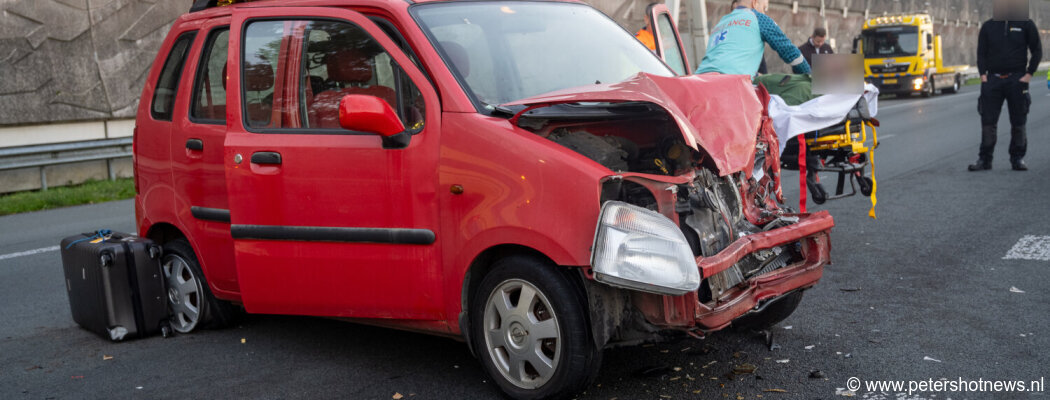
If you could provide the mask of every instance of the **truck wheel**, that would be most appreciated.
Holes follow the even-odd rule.
[[[922,93],[922,97],[927,98],[932,97],[936,92],[936,88],[932,79],[931,79],[926,82],[926,84]]]
[[[732,326],[738,329],[747,330],[765,330],[770,328],[789,317],[797,308],[801,301],[803,296],[803,292],[798,291],[783,296],[774,300],[760,311],[750,313],[740,317],[732,322]]]
[[[168,292],[172,328],[178,333],[189,333],[204,327],[224,327],[232,324],[239,313],[238,308],[229,303],[219,300],[213,296],[203,274],[191,245],[184,239],[178,239],[164,244],[164,255],[162,259],[162,270]]]
[[[942,92],[948,94],[954,94],[958,92],[960,90],[961,86],[961,80],[959,76],[956,76],[954,80],[952,88],[948,88],[942,89]]]
[[[594,344],[588,327],[586,307],[580,290],[565,271],[556,266],[527,257],[516,256],[500,260],[482,282],[470,306],[473,345],[487,373],[508,396],[515,399],[558,399],[567,398],[585,389],[593,380],[599,368],[601,353]]]

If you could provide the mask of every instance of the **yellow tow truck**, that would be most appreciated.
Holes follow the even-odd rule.
[[[933,20],[929,14],[921,13],[877,16],[864,22],[862,34],[854,40],[854,52],[864,55],[865,80],[879,88],[881,93],[894,93],[902,97],[920,92],[925,98],[931,96],[939,90],[944,93],[956,93],[962,85],[962,74],[969,66],[944,66],[940,35],[934,35]]]

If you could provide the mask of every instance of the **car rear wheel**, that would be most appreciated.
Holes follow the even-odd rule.
[[[162,261],[162,269],[168,294],[172,328],[178,333],[189,333],[204,327],[223,327],[231,324],[239,312],[236,307],[229,303],[215,298],[207,284],[192,247],[184,238],[165,243]]]
[[[586,309],[578,286],[565,269],[527,257],[511,257],[497,262],[493,269],[483,280],[471,303],[472,342],[485,370],[505,393],[515,399],[558,399],[570,397],[586,388],[597,374],[601,353],[593,343],[588,327]]]
[[[803,296],[803,292],[798,291],[783,296],[768,304],[760,310],[745,315],[733,321],[732,325],[738,329],[761,330],[769,329],[789,317],[797,308],[801,301]]]

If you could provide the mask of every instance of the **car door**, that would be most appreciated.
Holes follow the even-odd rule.
[[[230,52],[231,104],[236,104],[225,143],[225,164],[236,262],[243,302],[249,312],[363,318],[443,320],[437,227],[436,178],[440,117],[438,97],[422,73],[397,46],[363,15],[346,9],[304,7],[242,8],[234,12],[232,40],[240,49]],[[407,146],[370,133],[349,131],[339,128],[339,99],[348,94],[375,96],[392,105],[410,134]]]
[[[226,129],[226,65],[228,54],[230,17],[207,20],[201,27],[197,42],[202,42],[185,68],[188,73],[183,86],[188,94],[180,97],[176,110],[175,126],[171,135],[172,177],[176,195],[177,217],[196,253],[213,292],[223,298],[236,300],[239,290],[234,262],[233,243],[229,233],[230,224],[226,182],[223,159]]]
[[[660,57],[679,75],[690,75],[691,70],[688,58],[677,27],[666,5],[655,3],[646,8],[649,26],[654,27],[653,32],[656,44],[656,54]]]

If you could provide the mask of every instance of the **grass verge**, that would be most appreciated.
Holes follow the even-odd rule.
[[[1047,80],[1048,70],[1043,70],[1041,71],[1037,71],[1033,76],[1031,83],[1043,82]],[[976,85],[980,83],[980,77],[971,78],[966,80],[964,84],[966,86],[972,85]]]
[[[80,185],[74,186],[52,188],[46,191],[38,191],[22,192],[5,195],[0,195],[0,216],[5,215],[87,204],[91,204],[133,198],[135,194],[133,178],[110,181],[90,181]]]

